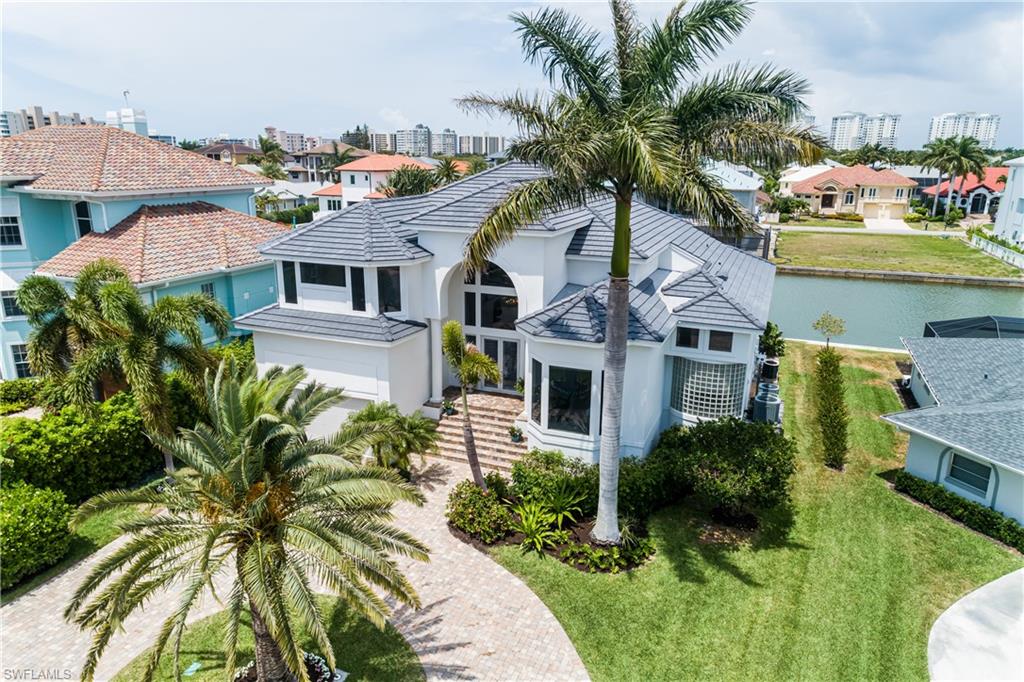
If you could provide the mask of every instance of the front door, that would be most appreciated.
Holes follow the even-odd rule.
[[[830,209],[834,208],[835,204],[836,194],[823,194],[821,198],[821,209]]]
[[[497,363],[501,374],[499,383],[483,382],[483,388],[507,392],[515,392],[515,386],[520,375],[519,369],[520,365],[520,344],[518,340],[512,339],[502,339],[490,337],[484,337],[482,351]]]

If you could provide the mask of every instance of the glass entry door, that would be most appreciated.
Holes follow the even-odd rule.
[[[482,351],[497,363],[501,374],[500,384],[487,381],[482,382],[484,388],[509,392],[514,392],[516,383],[520,375],[519,368],[520,358],[519,341],[514,339],[503,339],[484,337]]]

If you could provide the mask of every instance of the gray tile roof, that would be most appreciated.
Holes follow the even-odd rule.
[[[279,331],[306,334],[349,340],[357,340],[379,342],[390,342],[402,339],[425,329],[426,323],[407,320],[398,320],[382,315],[375,317],[329,313],[283,308],[275,304],[236,318],[233,323],[241,329]]]
[[[887,415],[882,418],[901,427],[942,441],[967,452],[1024,472],[1024,339],[961,338],[929,337],[902,340],[938,405]]]

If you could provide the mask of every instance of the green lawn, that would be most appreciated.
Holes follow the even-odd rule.
[[[885,235],[781,232],[778,237],[776,262],[783,264],[843,269],[864,269],[1004,277],[1021,277],[1021,271],[968,245],[959,238],[943,238],[909,235]]]
[[[386,680],[402,681],[425,679],[418,657],[400,633],[390,625],[382,632],[364,618],[355,614],[338,598],[320,597],[320,604],[323,609],[338,667],[350,673],[348,682]],[[180,659],[183,671],[197,661],[200,665],[198,671],[185,679],[197,682],[227,679],[224,668],[225,660],[222,650],[225,616],[221,613],[199,621],[188,627],[181,646]],[[237,659],[239,666],[253,659],[253,637],[247,619],[240,631]],[[115,682],[130,682],[140,679],[148,654],[142,654],[115,677]],[[175,679],[173,668],[173,644],[168,644],[154,680],[170,682]],[[305,650],[318,651],[308,636],[303,642]]]
[[[926,643],[931,624],[944,609],[970,590],[1024,565],[1020,556],[891,492],[881,474],[901,466],[906,439],[875,417],[900,406],[887,381],[899,374],[891,354],[847,352],[848,398],[852,414],[850,464],[844,474],[825,469],[818,457],[807,402],[814,347],[791,343],[782,368],[781,385],[786,404],[785,431],[799,442],[799,468],[794,480],[792,526],[788,538],[771,532],[745,546],[709,545],[697,542],[699,516],[682,506],[657,513],[650,527],[659,552],[650,564],[629,575],[583,574],[554,560],[522,555],[516,548],[504,547],[493,552],[498,561],[523,578],[559,618],[595,680],[926,680]]]

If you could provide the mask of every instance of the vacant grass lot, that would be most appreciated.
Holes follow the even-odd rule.
[[[418,657],[399,632],[389,625],[385,631],[379,630],[363,617],[354,614],[339,598],[321,597],[320,602],[335,655],[337,667],[349,673],[348,682],[386,680],[399,682],[424,679]],[[198,662],[199,667],[184,679],[197,682],[229,679],[224,668],[223,640],[226,620],[223,612],[199,621],[188,627],[182,642],[180,654],[181,668],[186,670]],[[239,636],[237,663],[240,667],[253,659],[253,636],[248,620],[245,616]],[[148,657],[148,653],[141,655],[117,675],[114,682],[132,682],[141,679]],[[175,680],[172,640],[163,654],[155,680],[170,682]],[[320,653],[310,638],[303,639],[303,649]]]
[[[890,490],[880,474],[901,466],[906,440],[875,416],[901,408],[887,381],[898,375],[893,355],[847,352],[848,399],[852,413],[850,465],[840,474],[821,465],[807,401],[815,347],[791,343],[781,371],[787,433],[799,443],[799,469],[794,479],[792,525],[788,538],[768,535],[744,546],[710,545],[698,542],[700,518],[686,507],[667,508],[654,517],[651,529],[659,550],[652,563],[628,575],[584,574],[549,558],[540,559],[505,546],[494,553],[498,561],[523,578],[559,618],[595,680],[927,680],[926,647],[929,628],[941,611],[972,589],[1024,565],[1020,556],[911,502]]]
[[[778,237],[775,261],[782,264],[843,269],[863,269],[1003,277],[1020,277],[1022,271],[967,245],[959,238],[944,238],[908,235],[887,235],[781,232]]]

